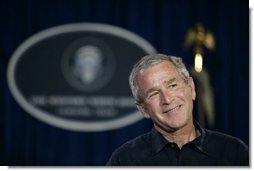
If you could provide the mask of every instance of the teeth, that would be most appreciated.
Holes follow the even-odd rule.
[[[171,111],[172,111],[178,108],[180,106],[176,106],[176,107],[170,110]]]
[[[180,106],[180,105],[173,108],[168,111],[164,112],[165,113],[171,112],[178,109]]]

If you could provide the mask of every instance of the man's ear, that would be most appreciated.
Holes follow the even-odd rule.
[[[192,77],[191,76],[188,80],[188,83],[191,89],[192,100],[195,100],[196,98],[196,96],[195,85]]]
[[[149,119],[150,117],[150,115],[146,113],[146,111],[143,103],[142,102],[138,102],[136,101],[135,103],[138,109],[143,115],[145,118]]]

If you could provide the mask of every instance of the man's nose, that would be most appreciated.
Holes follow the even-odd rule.
[[[171,103],[173,99],[172,93],[168,90],[161,90],[160,97],[162,105],[166,105]]]

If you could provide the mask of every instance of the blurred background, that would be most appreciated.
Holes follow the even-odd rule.
[[[202,25],[208,35],[212,34],[213,48],[206,46],[202,47],[203,64],[209,76],[209,86],[205,86],[211,94],[207,95],[214,107],[210,116],[200,116],[199,111],[207,111],[203,108],[195,107],[195,118],[201,122],[204,127],[226,133],[239,138],[249,145],[249,10],[248,1],[235,0],[127,0],[21,0],[2,0],[0,4],[0,19],[1,23],[0,32],[0,150],[0,165],[19,165],[24,166],[28,165],[39,166],[43,165],[52,166],[74,165],[81,166],[101,166],[105,165],[112,152],[123,143],[151,129],[153,124],[148,120],[143,119],[130,125],[117,129],[93,132],[67,130],[55,127],[42,122],[25,112],[15,100],[10,92],[7,82],[7,69],[11,56],[19,45],[31,36],[46,29],[64,24],[89,22],[109,24],[125,29],[138,35],[149,42],[158,52],[182,57],[187,67],[191,68],[194,64],[195,48],[195,43],[190,46],[186,45],[187,36],[190,30],[198,23]],[[197,75],[197,87],[202,87],[202,83]]]

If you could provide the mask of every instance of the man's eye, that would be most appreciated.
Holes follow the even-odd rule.
[[[148,95],[148,99],[149,98],[153,97],[159,94],[159,92],[155,91],[157,92],[153,92]]]
[[[172,88],[178,87],[177,86],[176,82],[175,84],[171,84],[167,87]]]

